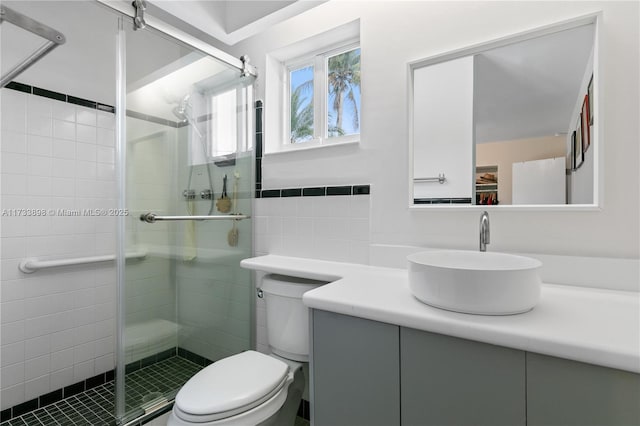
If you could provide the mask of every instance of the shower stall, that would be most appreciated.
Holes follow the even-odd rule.
[[[93,424],[88,399],[103,399],[100,409],[112,412],[100,421],[129,424],[167,409],[181,386],[202,367],[225,357],[254,347],[253,277],[238,264],[252,252],[254,71],[245,59],[234,58],[152,17],[142,3],[54,2],[3,2],[3,7],[59,31],[67,41],[8,77],[2,93],[2,261],[2,314],[2,422],[20,417],[44,422],[57,416],[74,424]],[[28,53],[22,40],[29,38],[36,51],[42,39],[13,22],[2,21],[2,79]],[[19,210],[43,213],[20,217]],[[54,411],[61,406],[69,406],[72,413]]]

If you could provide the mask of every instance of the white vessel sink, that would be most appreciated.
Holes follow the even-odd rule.
[[[528,312],[539,302],[541,281],[537,270],[542,266],[540,261],[528,257],[492,252],[442,250],[420,252],[407,256],[409,264],[409,282],[411,291],[416,298],[426,304],[443,309],[464,313],[488,315],[507,315]]]

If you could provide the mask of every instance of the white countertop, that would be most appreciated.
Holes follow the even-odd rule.
[[[540,303],[531,311],[523,314],[506,316],[493,316],[473,315],[451,312],[428,306],[414,298],[409,290],[407,270],[274,255],[268,255],[244,260],[240,264],[247,269],[332,282],[304,294],[303,301],[308,307],[502,346],[640,373],[640,293],[632,292],[543,284]]]

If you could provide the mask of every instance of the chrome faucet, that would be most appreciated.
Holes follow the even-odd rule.
[[[490,243],[490,229],[489,216],[487,211],[484,211],[481,215],[480,221],[479,240],[479,248],[480,252],[486,252],[486,245]]]

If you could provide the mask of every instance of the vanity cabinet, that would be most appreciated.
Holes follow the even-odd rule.
[[[446,425],[509,425],[599,425],[640,425],[640,375],[628,372],[526,352],[314,309],[312,331],[312,413],[314,426],[400,425],[413,426]]]
[[[527,352],[527,424],[531,426],[551,425],[576,426],[587,426],[618,425],[623,426],[640,425],[640,375],[625,371]]]
[[[323,311],[313,310],[312,372],[313,394],[312,393],[314,426],[395,426],[400,424],[400,402],[398,397],[400,393],[399,362],[399,334],[397,326]]]
[[[517,426],[526,424],[525,393],[525,352],[517,350],[401,327],[400,332],[401,417],[403,425],[434,425]]]

